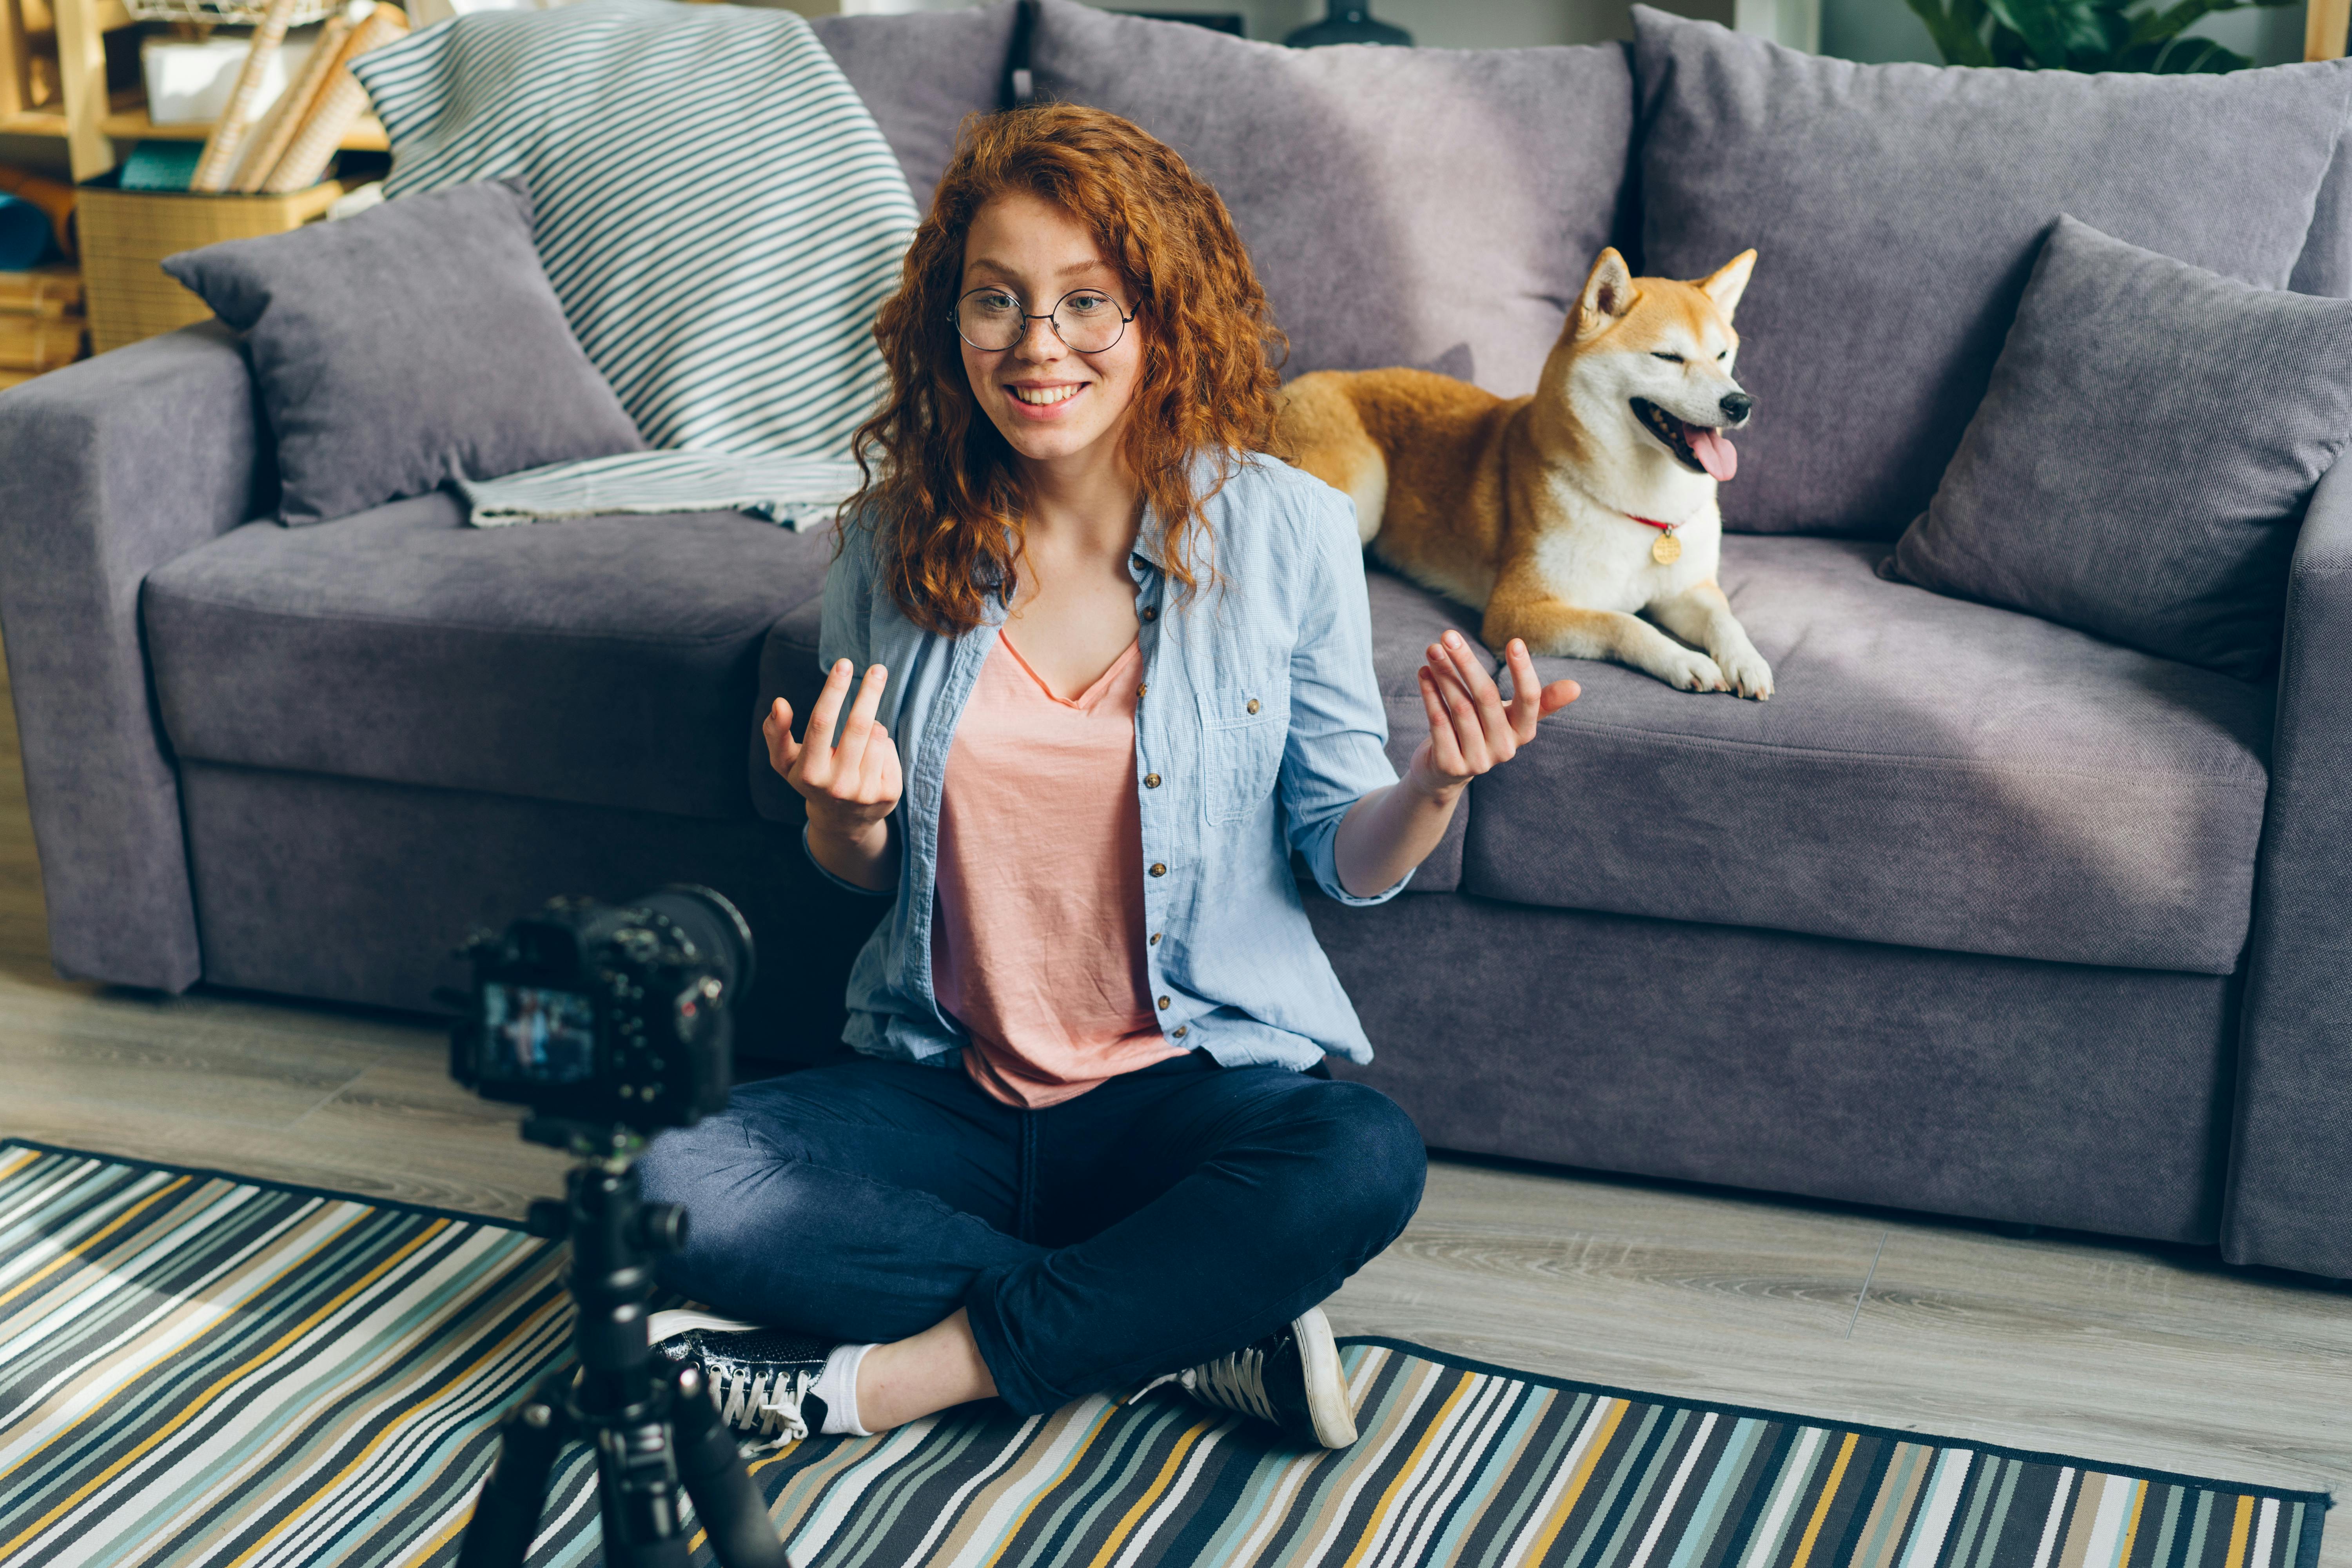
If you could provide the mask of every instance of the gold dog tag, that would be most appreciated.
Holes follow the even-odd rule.
[[[1671,532],[1661,532],[1654,544],[1651,552],[1654,561],[1662,565],[1670,565],[1678,560],[1683,552],[1683,547],[1679,540]]]

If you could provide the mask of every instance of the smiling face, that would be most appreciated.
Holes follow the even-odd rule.
[[[1063,341],[1048,320],[1029,320],[1013,347],[992,351],[961,342],[962,362],[976,402],[1022,460],[1027,463],[1076,468],[1116,458],[1118,431],[1142,376],[1145,324],[1139,316],[1108,351],[1081,354]],[[966,235],[961,291],[1002,290],[1001,309],[1043,318],[1073,292],[1072,310],[1111,309],[1122,316],[1139,309],[1128,286],[1100,251],[1091,232],[1064,209],[1032,194],[1013,192],[990,201],[975,215]]]
[[[1685,308],[1661,311],[1641,346],[1628,346],[1618,370],[1623,380],[1625,407],[1642,431],[1690,472],[1703,472],[1719,481],[1732,479],[1738,457],[1721,431],[1745,424],[1751,402],[1732,376],[1738,342],[1727,321],[1695,286],[1681,285],[1693,298],[1678,301]]]
[[[1717,273],[1696,283],[1649,278],[1633,280],[1614,251],[1597,261],[1571,330],[1576,348],[1573,372],[1580,407],[1620,427],[1625,442],[1689,475],[1724,482],[1735,477],[1738,458],[1724,432],[1744,426],[1754,403],[1733,377],[1739,343],[1730,321],[1752,266],[1754,252],[1746,253]]]

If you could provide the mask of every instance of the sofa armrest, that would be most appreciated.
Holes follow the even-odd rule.
[[[147,573],[252,517],[265,437],[247,363],[232,333],[210,321],[67,367],[0,395],[0,635],[5,637],[31,812],[46,892],[53,962],[66,975],[178,992],[200,977],[200,953],[175,769],[153,705],[140,623],[140,592]]]
[[[2352,655],[2352,462],[2339,460],[2321,482],[2307,511],[2291,568],[2268,795],[2247,963],[2229,1185],[2221,1245],[2231,1261],[2271,1265],[2336,1277],[2352,1277],[2352,682],[2345,672]]]

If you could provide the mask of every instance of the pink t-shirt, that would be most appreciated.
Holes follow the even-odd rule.
[[[1039,1108],[1068,1100],[1112,1077],[1182,1052],[1161,1034],[1149,989],[1134,721],[1143,660],[1135,644],[1076,700],[1056,697],[1001,633],[958,722],[945,773],[940,817],[933,942],[933,986],[941,1007],[969,1032],[964,1068],[983,1089],[1004,1103]]]

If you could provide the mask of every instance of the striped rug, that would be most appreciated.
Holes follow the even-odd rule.
[[[1397,1341],[1342,1341],[1363,1437],[1345,1454],[1282,1451],[1259,1423],[1218,1419],[1172,1393],[1125,1405],[1093,1398],[1039,1419],[983,1413],[932,1419],[874,1439],[814,1439],[760,1459],[754,1468],[800,1568],[1195,1564],[1632,1568],[2315,1568],[2326,1499],[1580,1384],[1465,1362]],[[553,1250],[508,1226],[454,1214],[19,1143],[0,1143],[0,1564],[447,1564],[489,1454],[494,1417],[561,1349],[568,1321]],[[597,1562],[593,1479],[583,1450],[561,1465],[535,1565]]]

